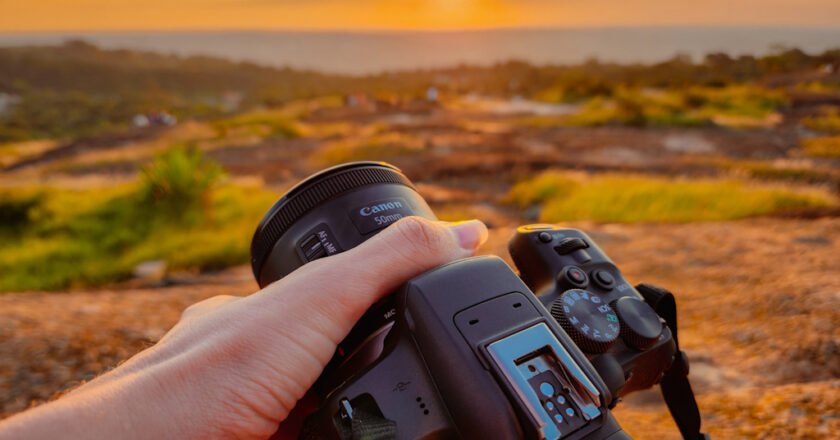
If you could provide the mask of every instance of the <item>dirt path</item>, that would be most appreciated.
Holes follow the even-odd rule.
[[[691,358],[692,378],[701,403],[706,425],[715,438],[824,438],[840,436],[840,271],[840,218],[815,220],[759,219],[735,222],[679,225],[573,225],[587,230],[621,267],[630,280],[656,283],[673,289],[679,297],[681,341]],[[115,289],[91,292],[0,294],[0,417],[8,416],[104,371],[157,340],[172,326],[187,305],[210,296],[221,294],[245,295],[256,288],[246,267],[202,278],[198,284],[142,289]],[[615,411],[624,427],[636,438],[678,438],[677,433],[655,391],[634,394]],[[512,232],[510,228],[494,229],[485,251],[506,255],[506,242]]]

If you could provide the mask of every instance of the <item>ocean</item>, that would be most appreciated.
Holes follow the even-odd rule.
[[[389,71],[453,66],[459,64],[487,65],[508,60],[520,60],[538,64],[564,64],[581,62],[591,58],[622,63],[643,63],[661,61],[681,53],[698,59],[708,52],[725,52],[733,55],[766,53],[779,47],[797,47],[810,52],[840,47],[840,28],[706,27],[651,27],[640,28],[495,29],[491,30],[410,32],[394,31],[367,32],[215,31],[152,32],[0,33],[0,46],[56,44],[69,39],[81,39],[106,48],[128,48],[182,55],[205,55],[280,67],[288,67],[346,74],[368,74]]]

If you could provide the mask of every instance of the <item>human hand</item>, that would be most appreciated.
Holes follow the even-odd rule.
[[[181,319],[156,345],[136,355],[117,368],[57,400],[11,418],[0,424],[0,439],[25,438],[266,438],[272,435],[318,377],[339,344],[360,317],[376,301],[409,279],[447,262],[472,255],[487,236],[487,228],[480,222],[443,223],[412,217],[401,220],[352,250],[307,264],[281,280],[248,297],[214,297],[191,306],[183,314]]]

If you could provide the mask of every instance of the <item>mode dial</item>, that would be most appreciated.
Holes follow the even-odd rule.
[[[658,340],[663,328],[661,319],[649,305],[641,300],[630,297],[623,297],[613,302],[613,308],[620,319],[621,323],[621,336],[628,345],[639,350],[643,351],[648,349],[655,345]]]
[[[552,303],[550,311],[552,315],[578,346],[585,352],[594,354],[606,352],[616,341],[620,332],[619,318],[609,305],[599,296],[582,289],[573,289],[567,291]]]

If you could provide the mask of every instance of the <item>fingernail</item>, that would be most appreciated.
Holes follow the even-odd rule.
[[[469,220],[460,222],[452,223],[447,227],[454,233],[461,247],[466,250],[473,251],[488,239],[488,229],[480,220]]]

